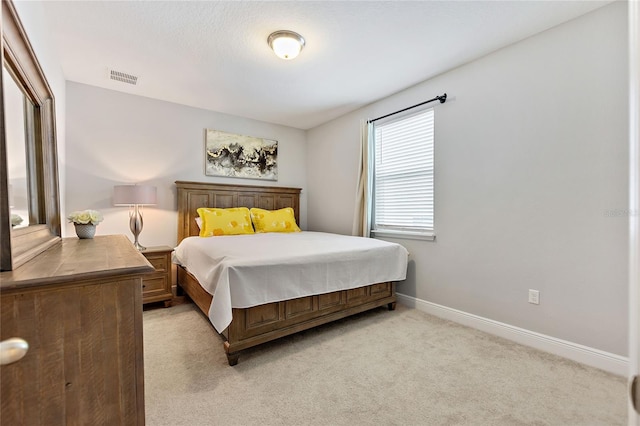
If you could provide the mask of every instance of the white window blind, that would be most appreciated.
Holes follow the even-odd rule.
[[[432,234],[434,230],[434,110],[431,108],[414,114],[380,124],[374,123],[374,159],[372,231],[391,231],[418,234]]]

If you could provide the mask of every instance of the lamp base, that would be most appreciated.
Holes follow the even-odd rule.
[[[136,204],[133,209],[129,211],[130,217],[130,229],[134,237],[134,246],[137,250],[142,251],[146,249],[146,247],[142,246],[138,241],[139,234],[141,233],[143,226],[143,221],[142,212],[139,206]]]
[[[143,246],[137,241],[135,241],[134,244],[134,246],[137,250],[142,251],[146,250],[148,248],[144,246]]]

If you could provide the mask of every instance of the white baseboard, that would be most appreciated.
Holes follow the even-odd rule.
[[[622,376],[628,376],[628,358],[557,338],[517,327],[437,304],[397,293],[398,302],[406,306],[467,326],[525,345],[588,365]]]

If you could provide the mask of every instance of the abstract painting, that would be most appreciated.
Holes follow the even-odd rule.
[[[234,134],[216,130],[206,129],[205,154],[205,174],[209,176],[218,176],[257,179],[270,180],[277,180],[278,175],[277,162],[277,153],[278,144],[276,140],[265,139],[242,135]]]

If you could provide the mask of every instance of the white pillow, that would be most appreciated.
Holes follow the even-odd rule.
[[[202,219],[201,217],[197,217],[195,220],[198,227],[200,230],[202,227]]]

